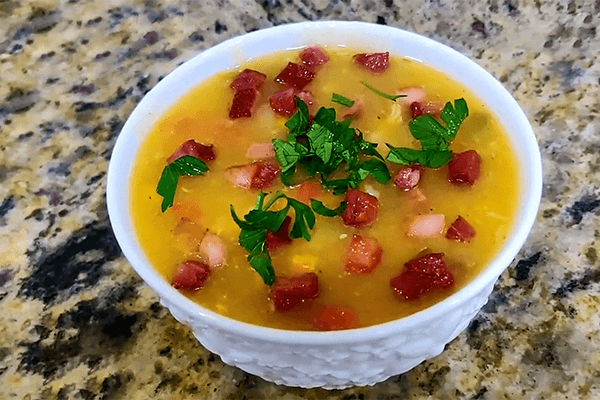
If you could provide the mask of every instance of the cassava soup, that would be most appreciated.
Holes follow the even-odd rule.
[[[137,236],[150,262],[177,289],[201,305],[230,318],[262,326],[293,330],[332,330],[364,327],[397,319],[423,309],[451,295],[475,277],[497,253],[505,241],[514,222],[518,192],[518,163],[498,120],[479,99],[446,76],[416,61],[384,53],[363,53],[344,48],[312,47],[270,55],[209,78],[176,103],[157,123],[136,156],[135,171],[131,179],[131,208]]]

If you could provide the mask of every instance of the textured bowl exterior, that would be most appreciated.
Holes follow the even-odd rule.
[[[493,281],[487,286],[483,287],[463,302],[457,303],[441,317],[433,319],[422,319],[414,326],[402,326],[390,335],[377,338],[359,338],[354,342],[333,343],[308,345],[291,342],[276,342],[255,337],[236,334],[207,325],[203,319],[177,304],[169,303],[163,299],[162,304],[167,307],[177,320],[191,327],[196,337],[205,348],[219,355],[225,363],[236,366],[245,371],[276,383],[289,386],[312,387],[322,387],[328,389],[339,389],[352,386],[363,386],[372,385],[411,369],[425,360],[440,354],[446,345],[467,327],[468,323],[485,303],[493,288]]]
[[[291,386],[335,388],[371,385],[408,370],[425,360],[441,353],[446,345],[462,331],[485,303],[497,279],[513,260],[525,241],[535,219],[541,197],[542,175],[540,154],[535,137],[525,116],[510,94],[490,75],[470,60],[449,48],[426,38],[392,27],[356,22],[306,22],[261,30],[229,40],[200,54],[175,70],[146,95],[125,124],[114,148],[108,172],[107,203],[112,227],[125,256],[144,281],[157,292],[163,305],[167,307],[176,319],[189,326],[203,346],[222,357],[224,362],[276,383]],[[502,122],[510,138],[523,172],[520,181],[522,199],[511,235],[498,254],[472,282],[446,299],[422,311],[401,319],[372,327],[334,332],[302,332],[279,330],[255,326],[226,318],[196,304],[171,287],[153,268],[144,254],[135,236],[129,209],[129,178],[133,172],[133,154],[161,115],[183,95],[206,78],[218,72],[235,67],[249,59],[285,49],[292,49],[314,44],[348,46],[365,51],[386,51],[421,61],[447,74],[484,99],[492,112],[503,117]]]

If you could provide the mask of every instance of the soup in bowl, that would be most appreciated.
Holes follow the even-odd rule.
[[[116,143],[109,169],[107,196],[111,223],[125,256],[177,319],[190,326],[201,343],[228,363],[277,383],[296,386],[336,388],[372,384],[407,370],[439,352],[464,328],[485,302],[495,282],[523,244],[535,218],[542,188],[539,150],[529,124],[516,103],[493,77],[455,51],[422,37],[394,28],[352,22],[321,22],[290,25],[259,31],[225,42],[189,60],[159,83],[134,110]]]

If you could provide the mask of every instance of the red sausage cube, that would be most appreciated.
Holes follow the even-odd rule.
[[[290,116],[295,112],[296,108],[295,91],[293,87],[288,87],[277,92],[272,95],[269,100],[272,110],[277,114],[283,116]]]
[[[285,84],[294,88],[298,90],[301,90],[307,85],[311,82],[315,75],[315,73],[310,70],[302,65],[290,62],[289,62],[285,68],[276,76],[275,81],[281,83]]]
[[[168,164],[183,156],[188,155],[192,156],[204,161],[210,161],[215,159],[214,147],[212,144],[207,146],[197,142],[192,139],[182,144],[179,149],[170,156],[167,160]]]
[[[349,329],[358,327],[358,314],[352,307],[339,305],[325,305],[317,308],[311,319],[311,325],[316,329],[322,331],[327,331]]]
[[[382,249],[376,239],[372,238],[364,238],[358,235],[354,235],[351,240],[350,244],[347,251],[346,260],[344,266],[344,270],[352,274],[369,274],[381,263],[382,255]]]
[[[377,217],[378,209],[378,198],[362,191],[353,189],[349,189],[346,194],[347,207],[341,217],[345,225],[359,227],[367,226],[374,222]]]
[[[451,225],[448,230],[446,234],[446,238],[462,242],[469,242],[475,235],[475,230],[463,217],[459,215],[455,221]]]
[[[243,117],[252,117],[252,109],[256,100],[258,96],[258,90],[255,88],[248,88],[246,89],[242,89],[238,91],[234,94],[232,105],[230,109],[229,117],[232,119],[235,119]]]
[[[305,301],[317,297],[319,292],[318,276],[312,272],[300,275],[288,276],[283,276],[277,277],[275,282],[270,289],[270,298],[276,311],[287,311],[299,305]]]
[[[305,65],[309,67],[319,66],[327,62],[329,58],[327,54],[323,48],[317,45],[308,47],[301,51],[300,58]]]
[[[260,89],[260,88],[266,79],[266,75],[260,72],[253,70],[249,69],[245,69],[231,82],[230,87],[236,92],[247,89]]]
[[[175,275],[170,282],[175,289],[180,289],[194,291],[201,288],[210,275],[210,267],[197,261],[189,260],[179,264]]]
[[[389,52],[383,53],[363,53],[354,55],[354,61],[358,64],[373,71],[378,73],[387,70],[389,63]]]
[[[464,184],[473,185],[480,174],[480,169],[481,159],[478,153],[474,150],[469,150],[462,153],[454,154],[454,159],[448,163],[449,177],[449,182],[457,184]]]
[[[454,277],[447,268],[442,253],[432,253],[410,261],[404,264],[405,267],[401,273],[390,280],[390,284],[394,293],[399,299],[406,300],[416,300],[422,295],[434,289],[445,289],[451,287],[454,283]]]
[[[279,167],[273,164],[265,162],[256,162],[257,167],[256,172],[252,178],[250,186],[251,189],[262,189],[267,187],[271,185],[279,173],[280,171]]]
[[[421,174],[421,170],[416,167],[408,167],[400,169],[394,178],[394,184],[399,188],[408,191],[415,187],[418,183],[420,179]]]
[[[278,231],[276,232],[267,231],[266,238],[266,246],[270,253],[274,252],[288,244],[292,242],[292,240],[289,236],[290,227],[292,220],[290,216],[286,216],[283,223]]]

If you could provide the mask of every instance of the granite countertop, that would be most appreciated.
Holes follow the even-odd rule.
[[[0,0],[0,381],[0,399],[190,399],[194,398],[383,399],[600,399],[600,148],[600,43],[595,29],[600,19],[600,1],[441,0],[402,2],[398,0],[221,0],[189,1],[59,0],[26,1]],[[284,23],[320,19],[361,20],[400,27],[440,41],[465,54],[496,76],[522,106],[534,129],[542,152],[545,183],[538,220],[525,246],[497,284],[489,302],[470,325],[441,355],[376,386],[329,392],[276,386],[227,365],[199,345],[188,329],[175,321],[138,277],[121,254],[108,223],[105,200],[106,173],[111,150],[125,120],[146,92],[170,71],[202,50],[241,33]]]

